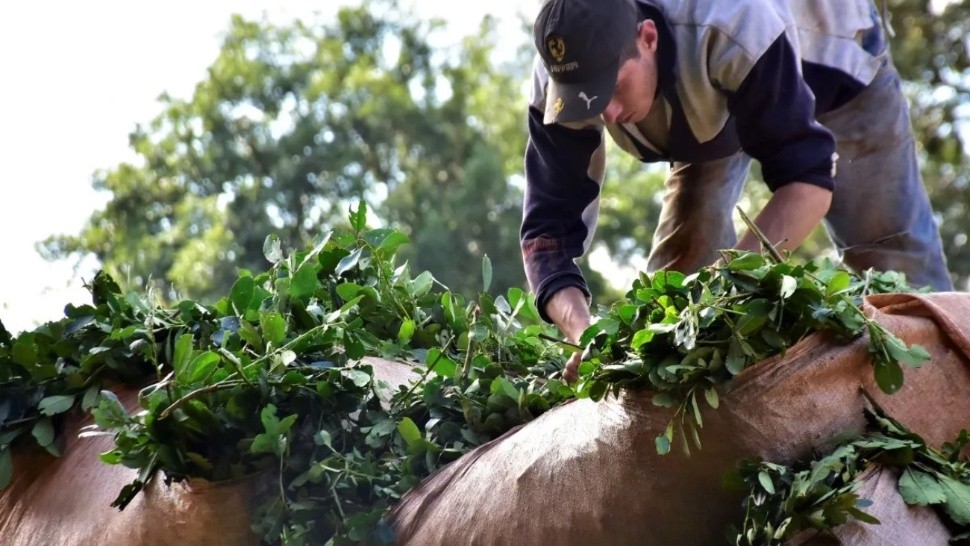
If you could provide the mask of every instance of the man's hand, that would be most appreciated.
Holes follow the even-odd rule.
[[[546,304],[545,310],[548,316],[565,335],[570,342],[578,343],[583,332],[589,327],[591,319],[585,295],[581,290],[575,287],[567,287],[555,293]],[[571,356],[566,365],[563,376],[567,383],[573,383],[577,378],[578,367],[582,360],[582,353],[576,353]]]
[[[754,222],[769,240],[776,244],[780,242],[778,250],[792,250],[798,247],[827,214],[831,203],[832,192],[822,187],[800,182],[792,182],[777,189]],[[756,252],[761,250],[760,240],[752,233],[747,231],[737,245],[736,249]]]

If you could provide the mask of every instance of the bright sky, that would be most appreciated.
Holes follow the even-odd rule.
[[[149,121],[160,111],[156,98],[164,91],[186,99],[218,52],[220,36],[233,12],[255,19],[265,12],[275,21],[336,12],[336,5],[354,4],[358,0],[249,0],[134,2],[127,0],[34,0],[0,3],[0,159],[3,193],[0,202],[0,320],[15,333],[61,317],[66,303],[85,304],[91,300],[81,281],[92,278],[98,264],[92,260],[76,273],[67,263],[48,264],[35,252],[34,244],[53,234],[78,234],[86,219],[106,201],[91,188],[92,173],[132,158],[127,138],[136,123]],[[486,12],[499,18],[503,32],[519,32],[518,15],[533,18],[537,2],[533,0],[491,0],[487,2],[460,2],[440,0],[401,0],[401,6],[410,6],[419,15],[445,18],[455,39],[474,32]]]

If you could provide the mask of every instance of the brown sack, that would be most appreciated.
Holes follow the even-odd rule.
[[[76,438],[77,431],[91,420],[75,415],[65,423],[65,434],[69,434],[61,457],[55,458],[38,449],[20,450],[14,452],[14,478],[10,486],[0,492],[0,535],[7,546],[94,545],[114,546],[141,545],[182,546],[190,544],[225,545],[259,544],[258,538],[249,528],[254,499],[254,480],[244,480],[215,484],[203,482],[165,486],[160,475],[122,511],[109,506],[123,488],[137,477],[137,471],[120,466],[101,463],[98,454],[115,448],[111,437]],[[116,389],[120,400],[130,411],[137,406],[137,389]]]
[[[118,465],[108,465],[101,462],[98,455],[114,448],[112,437],[77,438],[77,432],[92,421],[77,414],[66,420],[63,435],[66,439],[62,457],[56,458],[37,448],[15,450],[13,456],[13,482],[0,493],[0,543],[4,546],[221,546],[242,546],[259,544],[259,537],[250,530],[253,509],[258,504],[256,479],[246,479],[215,483],[197,480],[166,486],[160,474],[122,512],[109,506],[123,488],[137,477],[137,471]],[[373,366],[375,376],[393,389],[414,377],[411,366],[397,362],[367,358],[364,362]],[[124,406],[131,412],[137,408],[137,389],[125,388],[115,390]]]
[[[818,333],[808,337],[780,357],[770,358],[744,371],[722,394],[720,409],[704,411],[703,448],[687,458],[676,450],[665,456],[656,455],[654,438],[662,433],[673,411],[651,405],[651,393],[637,392],[595,403],[585,399],[568,403],[474,451],[436,473],[406,495],[389,516],[399,544],[428,545],[697,545],[724,544],[727,525],[741,522],[742,493],[725,491],[719,483],[741,458],[760,458],[785,464],[831,451],[841,433],[863,431],[865,401],[859,389],[866,389],[893,416],[936,447],[970,425],[970,294],[947,293],[921,296],[895,295],[869,298],[866,311],[907,343],[921,343],[933,357],[921,369],[907,369],[903,388],[894,396],[883,395],[874,383],[865,337],[843,346]]]

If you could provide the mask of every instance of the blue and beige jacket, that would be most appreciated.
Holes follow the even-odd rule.
[[[883,60],[879,57],[885,48],[877,13],[869,0],[636,0],[640,18],[653,20],[658,28],[658,91],[650,122],[606,125],[600,117],[576,123],[543,124],[548,73],[537,55],[528,118],[529,139],[525,158],[526,190],[520,238],[527,277],[541,313],[552,293],[573,285],[590,294],[575,260],[586,252],[591,242],[598,215],[599,197],[605,169],[605,133],[622,149],[644,162],[695,163],[727,157],[741,150],[760,162],[765,182],[772,191],[794,180],[832,189],[835,145],[832,135],[816,121],[816,116],[844,106],[872,81]]]

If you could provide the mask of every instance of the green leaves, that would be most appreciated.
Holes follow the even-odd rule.
[[[278,236],[274,235],[270,235],[266,237],[263,246],[263,252],[265,257],[270,263],[275,265],[283,259],[283,255],[281,242]]]
[[[280,313],[276,312],[264,312],[260,314],[260,324],[263,334],[264,339],[269,343],[279,346],[285,340],[287,332],[287,326],[286,322]]]
[[[241,314],[252,307],[256,287],[255,282],[250,276],[241,276],[234,284],[230,292],[229,299],[236,310]]]
[[[674,408],[673,429],[700,448],[699,430],[703,422],[698,400],[702,395],[714,410],[720,404],[714,387],[730,381],[754,363],[786,350],[814,331],[827,331],[841,338],[854,338],[868,332],[876,382],[887,393],[896,392],[904,382],[900,363],[916,366],[929,356],[920,346],[908,346],[864,315],[860,307],[863,290],[896,289],[900,286],[886,277],[890,274],[871,274],[865,284],[828,262],[806,264],[778,263],[760,254],[728,251],[722,265],[709,267],[689,276],[660,271],[639,276],[625,298],[600,315],[579,341],[591,355],[580,369],[579,395],[595,398],[624,389],[646,388],[655,392],[655,404]],[[658,442],[658,447],[669,451],[669,443]],[[688,453],[688,441],[680,443]]]
[[[912,468],[907,468],[900,477],[898,487],[903,499],[907,504],[927,506],[946,502],[946,494],[941,485],[934,476]]]
[[[281,419],[277,418],[277,409],[275,405],[269,403],[260,413],[260,419],[265,431],[255,437],[250,448],[250,453],[274,453],[277,457],[282,456],[284,451],[287,447],[287,436],[298,416],[294,414]]]
[[[367,210],[366,202],[362,200],[358,202],[358,207],[356,211],[351,208],[349,217],[351,226],[355,232],[359,234],[361,232],[366,228]]]
[[[488,256],[484,254],[482,262],[482,269],[483,287],[482,291],[487,293],[489,291],[492,281],[492,275],[493,275],[491,262]]]
[[[54,430],[50,418],[38,420],[34,425],[31,432],[40,447],[47,447],[51,445],[54,440]]]
[[[954,460],[926,445],[925,441],[877,409],[866,413],[869,429],[866,435],[836,448],[832,453],[815,461],[797,463],[791,467],[764,462],[742,461],[738,464],[738,478],[750,491],[745,502],[746,515],[742,526],[730,532],[736,536],[735,544],[752,546],[782,544],[802,530],[812,528],[823,533],[853,519],[872,524],[879,524],[878,520],[862,510],[872,503],[856,495],[862,472],[873,465],[885,467],[898,467],[901,471],[898,488],[903,500],[910,505],[932,506],[944,512],[958,534],[962,531],[970,531],[970,464]]]
[[[422,437],[420,431],[415,423],[411,419],[406,417],[398,423],[398,430],[401,436],[405,441],[409,448],[413,452],[419,451],[422,445]]]
[[[958,525],[970,527],[970,475],[965,475],[961,482],[949,476],[942,475],[938,477],[940,485],[945,495],[946,499],[945,507],[947,515]]]
[[[51,416],[68,411],[72,406],[75,400],[75,397],[70,395],[55,395],[43,398],[38,404],[38,408],[41,414],[47,416]]]

